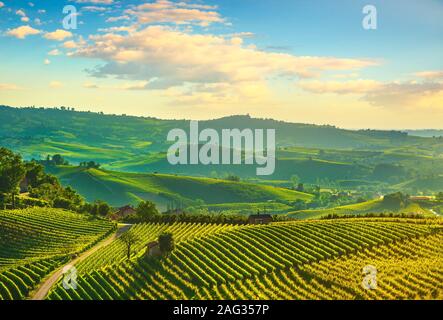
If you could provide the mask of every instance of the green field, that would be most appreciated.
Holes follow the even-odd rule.
[[[257,203],[270,201],[281,202],[286,202],[298,200],[310,201],[312,195],[278,187],[248,183],[228,181],[220,179],[204,178],[159,174],[128,173],[66,166],[48,167],[48,172],[56,175],[64,185],[70,185],[89,201],[100,200],[106,201],[113,206],[122,206],[128,204],[137,204],[141,199],[155,202],[160,209],[165,209],[168,203],[172,201],[178,201],[187,206],[204,203],[209,204],[236,203]]]
[[[443,191],[443,181],[435,179],[426,184],[423,179],[440,175],[443,170],[443,138],[410,136],[400,131],[346,130],[334,127],[282,122],[269,119],[257,119],[246,116],[231,116],[224,118],[200,122],[200,129],[211,128],[218,130],[225,128],[273,128],[278,132],[277,138],[276,169],[273,175],[261,178],[282,186],[291,186],[291,176],[297,175],[303,183],[320,184],[346,189],[370,189],[385,193],[398,189],[409,193]],[[90,112],[78,112],[69,110],[34,108],[15,108],[0,106],[0,137],[1,145],[20,153],[26,159],[44,159],[49,155],[60,154],[73,164],[83,161],[95,161],[100,163],[104,169],[122,172],[132,172],[174,174],[205,177],[223,177],[229,174],[234,174],[244,179],[256,179],[255,166],[213,165],[172,166],[167,162],[166,153],[169,145],[165,139],[169,130],[175,128],[189,129],[189,122],[184,120],[165,120],[142,117],[110,115]],[[123,195],[126,203],[129,198],[135,199],[133,194]]]
[[[314,209],[294,211],[286,214],[289,217],[299,219],[318,219],[330,215],[364,215],[372,213],[376,214],[379,213],[397,213],[414,214],[432,218],[433,214],[428,209],[421,206],[417,203],[411,203],[404,207],[400,208],[385,205],[381,199],[372,200],[360,203],[324,209]]]

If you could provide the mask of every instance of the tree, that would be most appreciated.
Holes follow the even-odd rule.
[[[97,207],[97,214],[103,216],[105,216],[109,214],[111,210],[111,208],[106,202],[100,201]]]
[[[0,148],[0,193],[9,194],[11,195],[12,203],[13,208],[15,208],[15,195],[19,186],[20,182],[24,179],[26,172],[21,156],[5,148]]]
[[[63,157],[59,154],[56,154],[52,156],[52,161],[54,165],[61,165],[65,164],[65,161]]]
[[[34,187],[38,186],[40,182],[41,182],[45,175],[44,171],[44,167],[40,164],[34,161],[29,162],[25,163],[26,173],[26,178],[28,182],[29,186]]]
[[[290,179],[293,185],[293,188],[296,188],[298,183],[300,182],[300,179],[298,175],[292,175]]]
[[[436,196],[436,199],[440,201],[443,201],[443,192],[439,192]]]
[[[169,233],[165,232],[161,234],[160,234],[158,238],[159,245],[161,253],[163,254],[167,254],[171,252],[172,252],[175,247],[175,244],[172,233]]]
[[[298,183],[297,188],[296,186],[296,191],[303,192],[304,192],[304,184],[302,183]]]
[[[141,201],[136,209],[137,216],[141,219],[147,221],[152,217],[159,214],[159,213],[154,203],[149,201]]]
[[[240,177],[239,177],[235,175],[229,175],[224,179],[226,180],[235,182],[239,182],[240,181]]]
[[[130,230],[121,235],[119,239],[119,240],[123,242],[125,244],[126,248],[127,259],[129,260],[130,259],[131,251],[132,246],[136,244],[139,240],[138,236],[131,230]]]

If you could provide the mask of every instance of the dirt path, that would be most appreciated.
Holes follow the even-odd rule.
[[[63,274],[63,269],[67,266],[72,266],[80,262],[88,257],[100,249],[110,244],[116,239],[123,233],[129,229],[133,225],[127,224],[119,224],[118,230],[112,235],[96,244],[96,245],[85,252],[81,253],[78,257],[72,260],[59,268],[50,275],[50,277],[43,281],[35,291],[31,295],[30,300],[43,300],[46,296],[50,290],[60,278]]]

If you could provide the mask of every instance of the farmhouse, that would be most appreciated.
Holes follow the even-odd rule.
[[[413,201],[429,201],[433,200],[433,197],[431,196],[410,196],[410,198],[409,199]]]
[[[247,222],[249,224],[267,224],[273,221],[272,216],[268,214],[261,214],[257,213],[259,214],[249,216]]]
[[[148,243],[146,247],[146,251],[145,255],[150,256],[159,256],[161,253],[159,243],[158,241],[153,241],[149,243]]]
[[[115,220],[127,217],[128,215],[135,214],[136,212],[136,211],[132,206],[128,205],[125,206],[120,208],[119,207],[118,211],[113,214],[112,213],[112,218]]]

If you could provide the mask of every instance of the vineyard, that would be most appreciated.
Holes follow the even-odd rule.
[[[276,223],[264,226],[250,226],[178,225],[166,226],[150,224],[134,226],[134,230],[143,239],[134,251],[133,257],[127,261],[118,241],[102,249],[79,265],[78,285],[77,290],[65,290],[59,282],[47,297],[52,300],[91,299],[95,300],[124,299],[411,299],[422,298],[441,299],[443,287],[443,225],[439,219],[370,219],[366,218]],[[178,242],[176,248],[170,255],[160,258],[144,257],[144,244],[155,238],[159,231],[167,228],[173,233]],[[367,290],[362,287],[362,268],[369,264],[378,267],[378,290]]]
[[[41,208],[35,209],[0,211],[0,299],[23,299],[27,297],[30,291],[55,269],[70,259],[71,256],[83,251],[115,230],[115,224],[103,219],[98,219],[88,216],[57,209]]]

